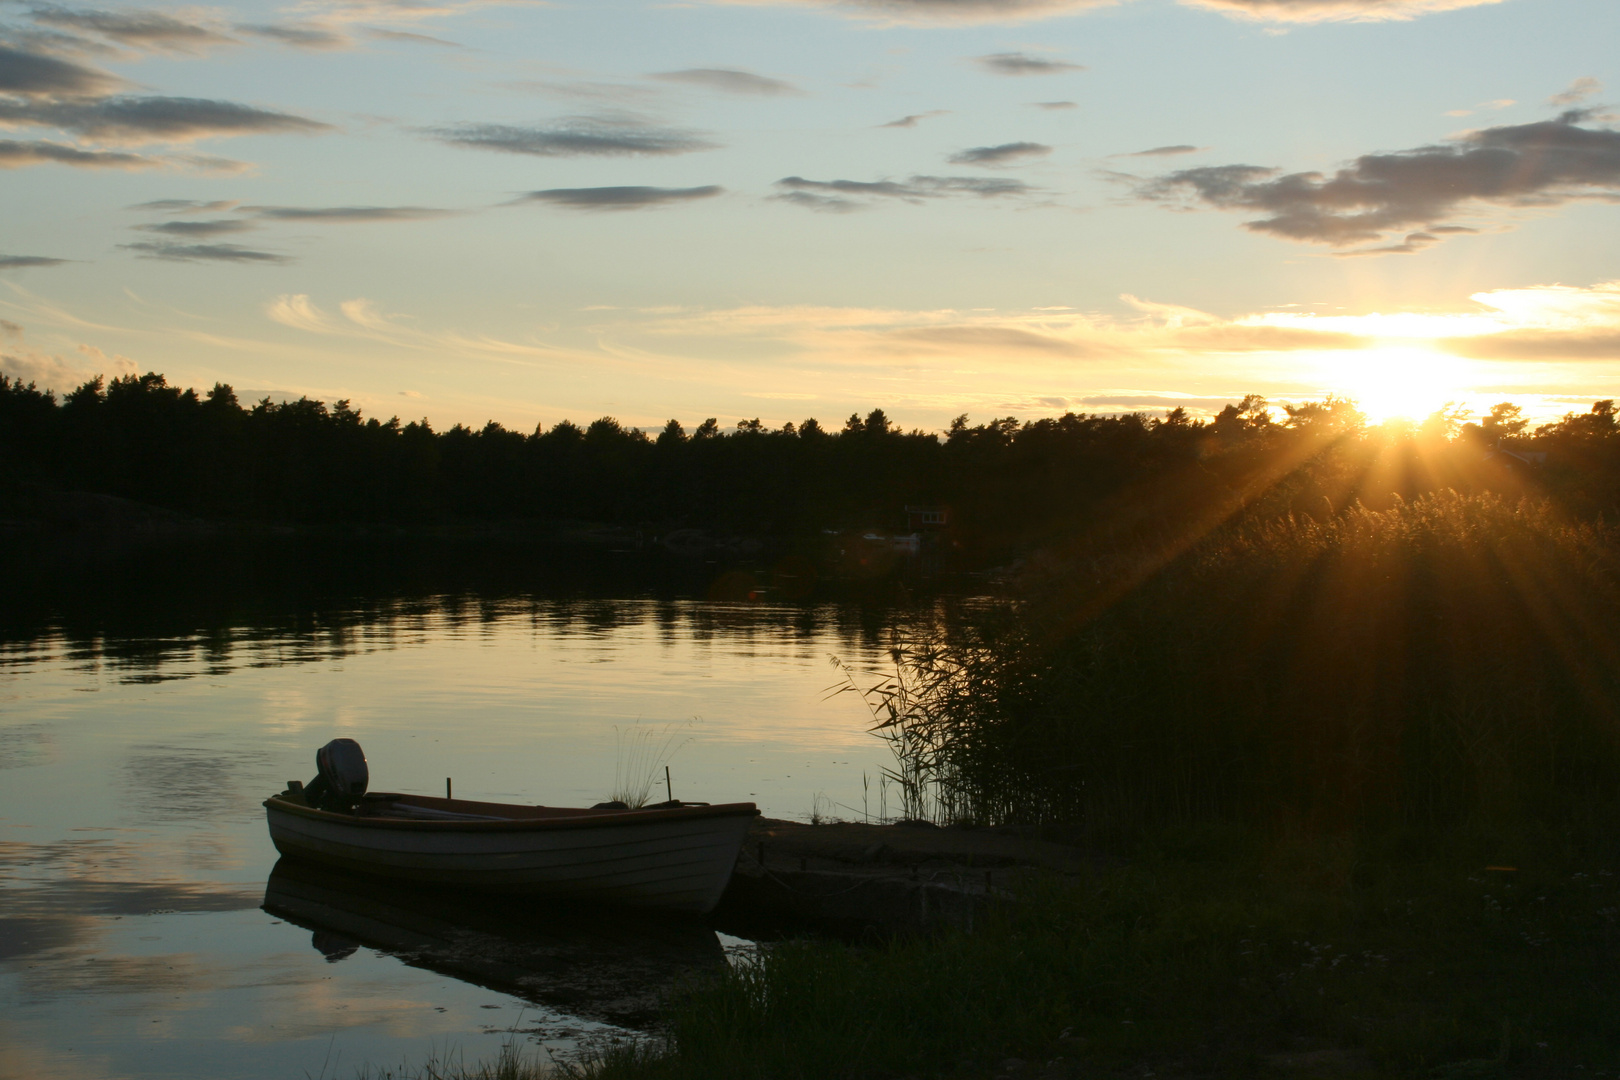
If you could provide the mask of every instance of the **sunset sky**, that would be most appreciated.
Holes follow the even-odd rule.
[[[1335,393],[1356,398],[1374,419],[1513,400],[1540,418],[1620,395],[1620,100],[1620,2],[1604,0],[584,0],[303,0],[211,6],[82,6],[0,1],[0,371],[62,391],[93,375],[156,371],[185,387],[230,382],[242,397],[348,399],[367,414],[524,428],[613,415],[627,425],[841,418],[880,406],[905,427],[942,428],[952,418],[1186,409],[1204,416],[1251,391],[1281,403]]]

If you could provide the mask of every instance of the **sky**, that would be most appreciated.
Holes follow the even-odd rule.
[[[209,6],[113,6],[0,0],[0,372],[62,392],[92,377],[157,371],[179,386],[233,385],[242,400],[346,399],[367,415],[528,429],[610,415],[627,425],[823,421],[881,408],[899,425],[937,431],[952,420],[1184,409],[1203,417],[1252,392],[1279,403],[1348,395],[1375,420],[1512,401],[1546,419],[1620,393],[1620,7],[1612,0],[301,0]]]

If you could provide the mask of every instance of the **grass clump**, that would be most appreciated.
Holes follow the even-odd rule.
[[[614,785],[609,800],[623,803],[633,810],[647,805],[658,782],[664,778],[663,770],[674,755],[690,738],[681,736],[684,725],[666,724],[659,728],[643,727],[637,724],[627,730],[616,727],[616,753]]]
[[[861,947],[801,940],[771,948],[677,998],[670,1007],[667,1049],[606,1056],[587,1068],[592,1080],[784,1080],[994,1076],[1007,1056],[1030,1061],[1029,1074],[1060,1077],[1152,1072],[1160,1076],[1286,1076],[1298,1066],[1347,1075],[1422,1077],[1453,1075],[1614,1076],[1620,1068],[1619,878],[1613,861],[1545,851],[1509,870],[1484,870],[1511,849],[1482,839],[1433,851],[1429,838],[1408,837],[1381,851],[1349,839],[1260,839],[1230,830],[1179,830],[1160,833],[1131,864],[1098,871],[1078,884],[1050,884],[968,932]]]

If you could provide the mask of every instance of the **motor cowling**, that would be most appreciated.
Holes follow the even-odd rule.
[[[338,812],[352,812],[365,795],[369,782],[369,769],[362,749],[356,740],[338,737],[316,751],[318,774],[305,789],[306,802],[320,809]]]

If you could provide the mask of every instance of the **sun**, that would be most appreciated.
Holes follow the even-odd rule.
[[[1394,419],[1422,420],[1450,402],[1458,401],[1466,395],[1470,373],[1465,359],[1420,346],[1401,344],[1333,354],[1323,357],[1321,377],[1331,392],[1354,400],[1371,423],[1377,424]]]

